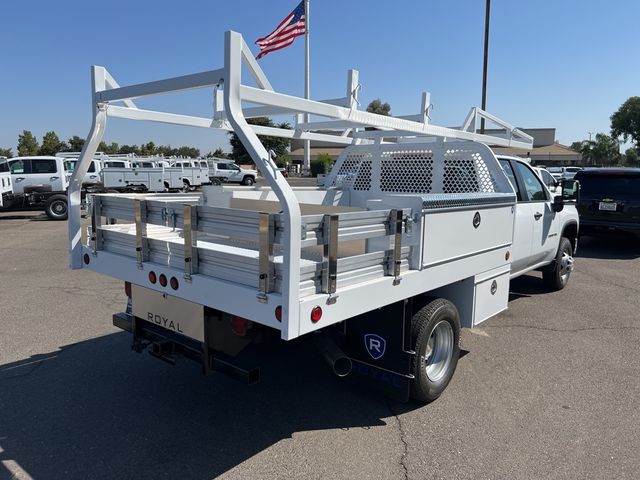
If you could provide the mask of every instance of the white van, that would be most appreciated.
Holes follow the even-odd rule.
[[[51,156],[31,156],[27,157],[15,157],[8,160],[13,183],[13,193],[50,192],[63,192],[67,190],[68,186],[68,178],[65,171],[64,158]]]

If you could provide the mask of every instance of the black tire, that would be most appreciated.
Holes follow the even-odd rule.
[[[45,207],[45,212],[48,218],[52,220],[60,221],[67,220],[68,216],[68,199],[66,195],[62,194],[56,194],[51,196],[46,200]]]
[[[189,182],[187,180],[183,180],[183,185],[182,192],[187,193],[189,192],[191,187],[190,186]]]
[[[251,176],[246,176],[243,178],[242,185],[249,186],[253,185],[255,183],[255,179]]]
[[[560,241],[556,257],[552,265],[547,269],[543,270],[543,281],[546,287],[552,291],[557,291],[561,290],[567,285],[573,266],[573,249],[570,240],[563,236]]]
[[[456,369],[460,351],[460,325],[459,314],[456,307],[447,300],[440,298],[432,301],[415,313],[412,319],[412,340],[416,354],[413,359],[412,372],[415,377],[411,385],[411,397],[422,402],[430,402],[438,398],[446,388]]]

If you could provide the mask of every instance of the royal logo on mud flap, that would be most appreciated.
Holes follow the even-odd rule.
[[[386,348],[386,340],[382,337],[376,334],[365,334],[364,336],[365,348],[369,354],[374,360],[378,360],[384,355]]]

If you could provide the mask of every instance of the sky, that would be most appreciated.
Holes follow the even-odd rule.
[[[298,0],[257,0],[164,2],[141,0],[94,2],[83,0],[1,1],[2,28],[0,35],[0,147],[16,149],[18,134],[28,129],[40,140],[45,132],[54,130],[63,141],[74,135],[86,137],[91,123],[90,65],[105,66],[121,85],[143,82],[223,67],[224,31],[238,30],[258,53],[254,40],[269,33],[297,4]],[[524,128],[556,127],[558,141],[565,144],[588,138],[588,132],[610,132],[610,117],[629,96],[640,95],[640,38],[637,33],[640,2],[617,0],[492,0],[491,9],[487,110],[512,124]],[[409,0],[390,2],[375,0],[311,0],[310,17],[311,53],[311,97],[318,100],[344,96],[348,68],[360,70],[362,109],[375,97],[391,104],[393,115],[418,114],[422,91],[432,92],[432,123],[445,126],[460,125],[471,106],[481,105],[485,0]],[[104,139],[108,143],[139,144],[151,141],[158,145],[195,146],[205,153],[220,147],[229,152],[228,135],[222,132],[110,118]],[[287,94],[304,95],[304,39],[300,36],[292,46],[265,56],[259,62],[276,90]],[[209,117],[213,114],[211,89],[138,100],[140,107]]]

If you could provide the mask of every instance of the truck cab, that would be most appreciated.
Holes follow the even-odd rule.
[[[211,178],[231,183],[240,183],[244,185],[252,185],[255,183],[257,176],[257,170],[242,169],[236,164],[230,161],[211,161],[209,164],[209,175]]]
[[[68,184],[68,179],[65,171],[64,158],[49,156],[32,156],[28,157],[15,157],[8,160],[9,167],[12,177],[14,193],[47,192],[63,192],[67,190]]]
[[[514,188],[517,198],[514,224],[513,253],[511,271],[511,279],[533,270],[541,268],[545,276],[545,283],[556,289],[564,288],[571,272],[574,254],[577,247],[578,221],[578,214],[574,203],[566,203],[562,195],[554,196],[526,161],[517,157],[497,155],[498,160]],[[559,276],[553,275],[560,272]]]

